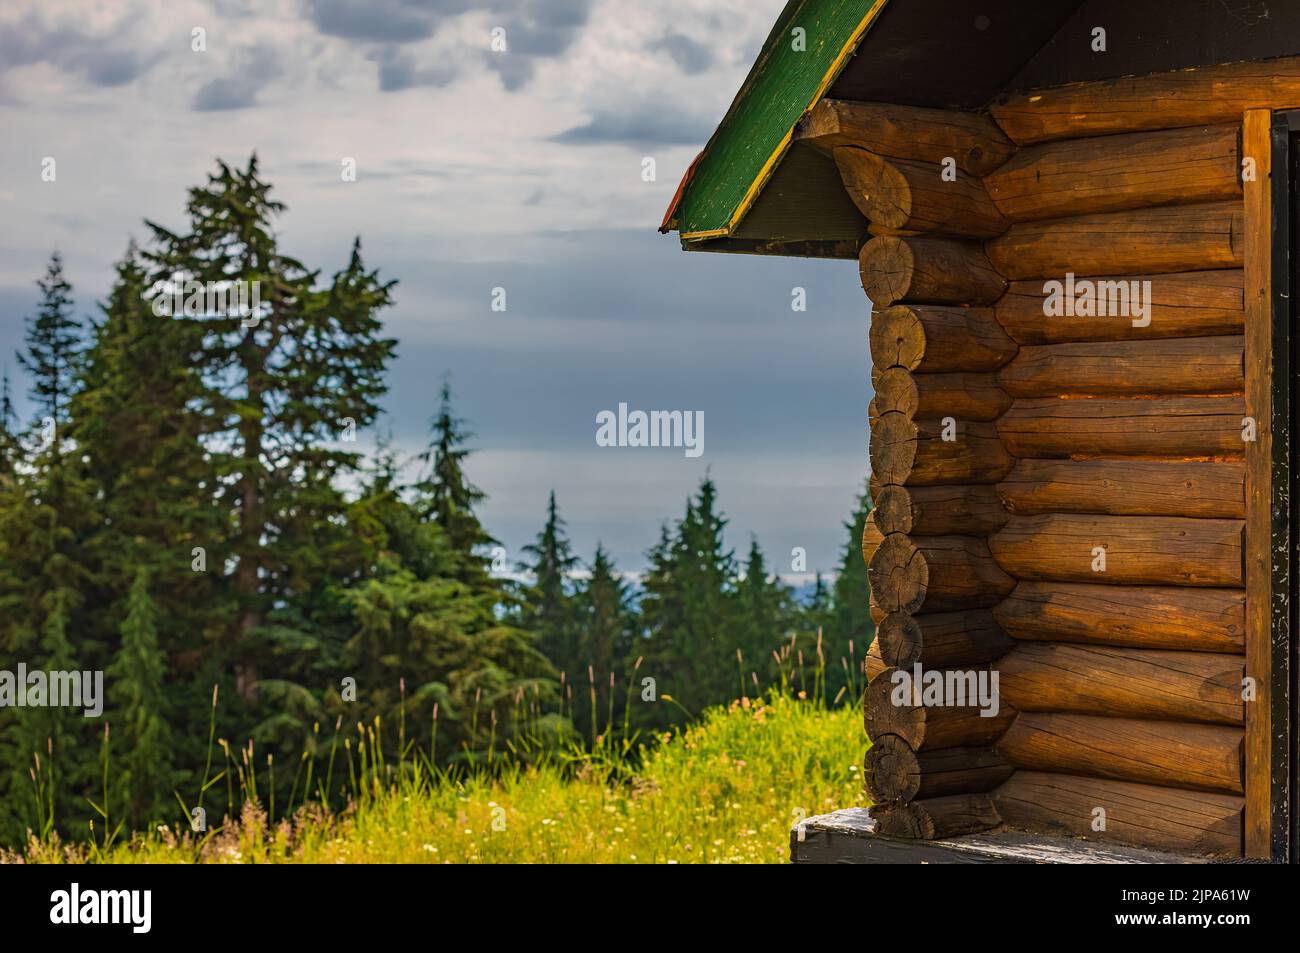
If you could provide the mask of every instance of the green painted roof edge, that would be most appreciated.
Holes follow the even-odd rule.
[[[888,0],[788,0],[740,90],[679,191],[680,197],[668,214],[669,225],[678,228],[683,242],[728,236],[749,209],[789,145],[794,124],[828,89]],[[805,29],[806,49],[795,51],[792,32],[797,26]]]

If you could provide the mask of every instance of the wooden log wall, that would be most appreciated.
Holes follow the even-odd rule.
[[[1015,581],[995,560],[987,541],[1011,519],[995,488],[1015,467],[995,426],[1014,401],[996,377],[1020,349],[996,316],[993,307],[1009,287],[984,250],[983,242],[1005,233],[1010,224],[980,177],[1005,162],[1016,149],[988,117],[867,104],[823,103],[807,120],[800,135],[835,159],[849,195],[870,221],[874,237],[859,256],[862,282],[874,305],[870,337],[875,397],[869,408],[873,499],[876,504],[862,539],[878,633],[867,662],[863,720],[873,743],[865,758],[865,782],[882,832],[914,837],[938,837],[987,829],[1001,824],[989,793],[1010,779],[1013,769],[992,746],[1016,716],[1007,705],[925,705],[917,697],[898,704],[893,676],[921,670],[988,677],[992,665],[1014,644],[991,613],[1014,589]]]
[[[1004,701],[1021,713],[994,748],[1017,771],[990,796],[1004,823],[1176,850],[1239,855],[1243,850],[1246,507],[1246,360],[1243,279],[1245,247],[1240,116],[1231,121],[1177,124],[1175,128],[1064,137],[1023,147],[984,182],[1011,226],[985,245],[985,253],[1010,285],[993,312],[1020,350],[996,374],[1013,404],[996,422],[1004,447],[1017,463],[996,490],[1010,518],[988,541],[996,562],[1018,582],[1011,595],[991,611],[1015,645],[998,663]]]
[[[875,104],[821,103],[800,134],[835,159],[849,195],[872,223],[860,256],[861,282],[873,305],[870,341],[876,395],[869,410],[874,510],[863,539],[878,635],[867,661],[865,782],[883,833],[936,838],[1005,824],[1175,850],[1241,855],[1245,782],[1242,686],[1246,639],[1248,405],[1244,270],[1248,270],[1240,113],[1190,91],[1167,119],[1157,110],[1074,124],[1024,98],[985,117]],[[919,664],[924,670],[997,672],[1001,698],[991,718],[972,709],[898,705],[892,679]]]

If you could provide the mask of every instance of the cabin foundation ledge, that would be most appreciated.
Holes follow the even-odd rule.
[[[869,808],[850,808],[812,817],[791,828],[790,861],[796,864],[969,864],[996,863],[1029,864],[1200,864],[1226,862],[1222,859],[1196,855],[1185,855],[1093,842],[1080,838],[1001,830],[930,840],[903,839],[875,833],[875,822]]]

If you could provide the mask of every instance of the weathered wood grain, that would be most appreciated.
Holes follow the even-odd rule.
[[[1242,677],[1243,657],[1199,652],[1147,650],[1104,646],[1023,642],[995,664],[1002,698],[1018,711],[1069,712],[1102,716],[1234,725],[1243,725]]]
[[[940,612],[989,607],[1002,600],[1014,587],[1015,581],[1002,570],[992,557],[984,540],[976,537],[958,536],[911,537],[900,534],[885,536],[868,563],[868,577],[875,603],[887,612]]]
[[[1008,763],[1021,768],[1232,794],[1243,794],[1243,730],[1235,727],[1045,712],[1021,712],[996,746]],[[895,781],[896,774],[885,774],[880,783]],[[901,770],[909,769],[905,756],[898,759]],[[900,784],[906,785],[911,775],[903,773]]]
[[[995,661],[1011,649],[1014,643],[997,623],[990,610],[964,610],[950,613],[934,613],[917,616],[902,612],[888,613],[878,622],[872,648],[882,661],[882,666],[909,669],[918,662],[925,668],[957,668]]]
[[[908,487],[892,484],[881,488],[875,499],[872,515],[883,533],[902,533],[917,536],[952,535],[984,536],[1001,528],[1010,517],[994,488],[985,484],[924,487]]]
[[[1157,399],[1122,399],[1100,398],[1076,399],[1039,398],[1017,399],[995,425],[1007,451],[1018,458],[1081,458],[1105,455],[1187,459],[1207,457],[1241,459],[1246,447],[1245,404],[1241,397],[1164,397]]]
[[[1010,139],[1021,145],[1051,140],[1239,121],[1245,109],[1273,110],[1300,106],[1300,57],[1283,57],[1074,84],[1007,95],[991,107],[990,114]]]
[[[1027,459],[1018,461],[1011,473],[995,489],[1007,512],[1018,515],[1059,512],[1128,515],[1241,518],[1245,517],[1244,465],[1239,462],[1197,462],[1134,460],[1080,460],[1076,461]]]
[[[1132,585],[1243,586],[1243,520],[1226,519],[1050,513],[1011,517],[1003,529],[989,539],[989,547],[1000,566],[1014,577],[1027,580]]]
[[[939,238],[877,236],[863,245],[859,258],[859,267],[863,288],[875,307],[886,307],[899,302],[945,305],[991,305],[1004,293],[1007,283],[994,267],[979,244]]]
[[[1045,315],[1045,280],[1012,282],[1006,294],[996,303],[995,316],[1011,338],[1022,345],[1038,345],[1077,341],[1144,341],[1156,339],[1240,334],[1244,326],[1243,272],[1239,268],[1219,270],[1124,276],[1112,275],[1094,277],[1094,292],[1107,296],[1106,314],[1091,315]],[[1130,310],[1135,286],[1149,308],[1149,324],[1135,327],[1134,320],[1145,321],[1144,316],[1128,317],[1115,312],[1123,311],[1125,289],[1120,283],[1126,283]],[[1049,277],[1064,284],[1063,273]]]
[[[989,195],[1003,215],[1015,222],[1134,209],[1160,205],[1232,199],[1241,200],[1239,130],[1237,123],[1215,125],[1066,140],[1025,148],[984,179]]]
[[[832,152],[846,190],[852,201],[877,230],[884,229],[894,232],[924,233],[963,238],[988,238],[1001,234],[1010,225],[991,200],[981,178],[955,170],[947,177],[939,164],[896,159],[890,160],[860,148],[840,146]]]
[[[888,668],[871,680],[864,693],[864,721],[867,734],[873,739],[895,734],[916,752],[962,746],[981,746],[990,744],[999,737],[1017,714],[1004,699],[1000,700],[993,714],[985,717],[977,706],[927,706],[907,703],[895,704],[894,668]]]
[[[1227,653],[1243,653],[1245,642],[1245,591],[1241,589],[1046,583],[1021,581],[1010,595],[992,611],[997,622],[1010,635],[1019,640],[1057,641],[1142,648]]]
[[[888,836],[927,840],[983,831],[998,827],[1002,823],[987,794],[962,794],[915,801],[895,807],[881,807],[874,811],[878,833]]]
[[[1022,347],[1015,358],[998,372],[995,379],[1003,391],[1013,397],[1043,397],[1067,395],[1117,396],[1242,393],[1244,386],[1244,339],[1240,335],[1135,341],[1065,343]]]
[[[882,370],[894,367],[926,373],[961,371],[994,371],[1015,356],[1017,347],[998,322],[992,309],[910,305],[897,305],[873,311],[869,333],[872,368]]]
[[[872,401],[873,417],[895,411],[911,417],[952,417],[960,420],[985,422],[995,420],[1011,405],[1011,397],[998,384],[993,374],[960,372],[929,374],[915,374],[900,367],[872,372],[875,395]]]
[[[1014,224],[1003,236],[984,243],[992,268],[1008,279],[1044,278],[1069,272],[1079,276],[1124,275],[1241,267],[1243,260],[1243,205],[1238,201],[1149,208]],[[891,274],[901,274],[902,264],[891,266]]]
[[[1243,798],[1229,795],[1050,773],[1020,770],[990,795],[1000,816],[1010,827],[1176,851],[1195,851],[1228,856],[1240,855]],[[1104,818],[1104,830],[1096,829]]]
[[[795,138],[827,152],[843,146],[856,146],[883,156],[935,163],[952,156],[960,170],[973,175],[983,175],[1001,165],[1016,149],[988,115],[890,104],[823,99],[802,119],[795,131]]]
[[[879,485],[933,486],[951,484],[997,483],[1012,469],[1014,461],[1005,448],[994,423],[954,421],[948,429],[941,418],[913,419],[902,413],[882,414],[872,421],[869,454],[873,477]],[[950,428],[954,439],[944,440],[945,433]]]
[[[1000,755],[990,748],[964,747],[915,752],[897,736],[886,735],[873,742],[864,759],[864,782],[866,792],[875,805],[898,805],[912,800],[989,791],[1010,777],[1013,770]]]
[[[1273,611],[1276,598],[1273,591],[1274,560],[1280,558],[1285,564],[1286,554],[1273,555],[1274,474],[1273,465],[1274,364],[1273,343],[1273,262],[1271,109],[1251,109],[1245,113],[1243,131],[1244,152],[1256,158],[1256,180],[1246,183],[1245,200],[1246,232],[1245,306],[1246,310],[1246,407],[1258,427],[1256,439],[1246,445],[1246,580],[1247,592],[1246,671],[1253,682],[1256,696],[1247,706],[1245,845],[1250,857],[1272,857],[1279,839],[1285,840],[1288,831],[1274,829],[1280,822],[1274,810],[1274,777],[1279,768],[1274,759],[1274,734],[1285,729],[1273,723],[1274,659]],[[1289,742],[1292,753],[1297,749],[1293,736]]]

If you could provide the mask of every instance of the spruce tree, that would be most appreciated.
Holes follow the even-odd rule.
[[[126,615],[120,629],[120,645],[107,672],[110,700],[114,707],[112,714],[114,755],[119,766],[115,779],[122,793],[130,829],[142,829],[146,823],[160,819],[165,809],[170,810],[172,771],[170,767],[171,734],[168,726],[169,710],[164,690],[164,657],[158,640],[156,607],[149,593],[147,569],[139,568],[127,598]]]
[[[645,675],[656,678],[660,694],[668,693],[675,704],[659,707],[654,724],[679,722],[686,712],[695,717],[708,705],[725,703],[736,695],[736,650],[741,644],[736,586],[737,568],[734,553],[724,545],[725,518],[717,511],[717,487],[708,476],[688,504],[686,514],[670,534],[665,527],[659,543],[647,554],[650,565],[643,582],[642,614],[647,633]]]
[[[618,708],[626,694],[626,679],[633,677],[632,664],[637,641],[634,612],[628,585],[619,575],[607,552],[598,543],[590,568],[590,575],[579,587],[575,595],[577,653],[590,667],[596,703],[597,724],[590,724],[589,707],[576,706],[575,719],[582,733],[591,736],[601,723],[601,719],[617,721],[621,714]],[[615,683],[611,695],[611,679]]]
[[[12,400],[10,378],[6,364],[0,384],[0,480],[4,479],[15,470],[20,460],[22,451],[18,440],[17,417]]]
[[[196,365],[204,385],[195,412],[217,423],[204,445],[222,479],[214,494],[214,506],[230,514],[232,528],[216,549],[233,562],[235,618],[220,636],[240,698],[255,705],[261,677],[313,678],[308,669],[284,663],[325,652],[324,635],[303,616],[326,600],[335,557],[348,546],[342,517],[347,505],[335,478],[359,471],[359,454],[336,442],[373,421],[386,386],[383,375],[396,342],[382,336],[377,312],[390,305],[392,285],[365,268],[357,241],[346,267],[327,281],[282,250],[272,224],[285,207],[270,197],[271,186],[260,177],[255,155],[243,170],[220,163],[206,186],[191,189],[185,228],[175,232],[152,222],[151,283],[166,292],[180,286],[185,292],[186,312],[170,319],[189,323],[201,332]],[[261,302],[236,307],[228,296],[190,295],[186,282],[197,281],[218,292],[238,282]]]
[[[428,468],[423,478],[416,486],[425,514],[441,526],[454,550],[463,555],[462,578],[475,579],[484,571],[481,548],[498,542],[483,529],[474,508],[485,499],[485,494],[470,482],[463,469],[464,462],[471,452],[465,444],[473,435],[465,421],[454,413],[450,380],[446,377],[441,385],[439,410],[430,423],[431,441],[419,460]]]
[[[809,619],[814,621],[814,627],[826,624],[832,604],[831,590],[828,586],[822,571],[818,569],[815,574],[814,587],[804,607],[805,618]]]
[[[559,515],[553,488],[549,497],[546,522],[535,541],[522,549],[529,559],[521,563],[519,568],[533,575],[535,580],[525,593],[523,625],[537,635],[537,647],[562,671],[571,678],[593,661],[581,657],[575,631],[572,589],[568,576],[578,564],[564,532],[564,521]]]
[[[761,547],[756,538],[752,540],[739,589],[742,644],[742,658],[736,661],[742,681],[737,687],[742,694],[753,694],[752,673],[758,675],[761,684],[765,683],[771,673],[772,663],[771,653],[779,647],[791,620],[792,598],[787,586],[776,577],[769,574]]]
[[[52,255],[45,276],[37,282],[42,294],[41,301],[36,315],[28,319],[25,339],[26,347],[16,355],[20,364],[32,378],[31,394],[37,405],[37,421],[50,420],[56,428],[62,423],[65,409],[71,394],[78,361],[81,337],[81,325],[73,314],[72,287],[64,276],[62,258],[56,250]]]
[[[213,503],[220,481],[216,465],[203,444],[221,423],[192,409],[205,394],[205,385],[192,357],[201,349],[204,329],[180,317],[154,314],[147,297],[151,282],[137,248],[131,243],[121,261],[82,363],[78,390],[70,402],[67,431],[86,467],[93,494],[101,501],[96,523],[81,550],[93,569],[98,595],[89,630],[116,654],[138,574],[147,573],[157,641],[166,660],[172,744],[159,749],[162,760],[150,770],[161,780],[179,770],[200,771],[205,755],[209,698],[213,682],[221,677],[222,640],[234,621],[236,606],[222,567],[230,517]],[[179,784],[189,792],[198,778],[184,777]],[[227,731],[240,731],[245,725],[228,720]],[[168,808],[174,806],[170,787],[165,790]]]
[[[71,291],[56,253],[42,281],[43,302],[37,316],[28,323],[27,351],[18,358],[31,375],[42,443],[19,449],[26,465],[0,478],[0,658],[24,662],[30,671],[94,671],[102,668],[104,644],[97,636],[95,620],[95,577],[84,547],[97,521],[100,503],[81,458],[64,454],[67,406],[76,389],[80,325],[71,316]],[[52,808],[56,824],[64,832],[84,830],[86,784],[93,773],[94,720],[84,718],[80,710],[53,706],[21,709],[3,733],[5,777],[0,779],[0,801],[31,804],[33,757],[39,754],[48,778],[56,779]]]

